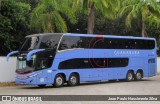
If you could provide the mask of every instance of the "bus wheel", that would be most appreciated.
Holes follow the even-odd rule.
[[[140,80],[142,79],[142,75],[143,76],[141,71],[137,71],[136,75],[135,76],[135,80],[139,81]]]
[[[134,79],[134,75],[132,71],[128,71],[126,77],[127,82],[128,81],[132,81]]]
[[[54,80],[54,86],[57,87],[62,87],[64,83],[64,79],[62,75],[61,74],[57,74]]]
[[[45,84],[41,85],[37,85],[41,88],[43,88],[47,85]]]
[[[78,80],[79,80],[78,76],[75,74],[71,74],[69,78],[68,85],[70,86],[74,86],[78,84]]]

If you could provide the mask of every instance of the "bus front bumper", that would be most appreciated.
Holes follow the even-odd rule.
[[[49,79],[49,76],[45,76],[40,74],[36,76],[33,76],[36,74],[32,74],[28,75],[16,75],[16,79],[15,80],[16,84],[20,84],[31,85],[35,85],[48,84],[52,84],[53,83],[50,77]]]

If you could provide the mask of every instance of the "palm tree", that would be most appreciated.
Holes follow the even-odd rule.
[[[76,20],[75,16],[70,9],[69,6],[68,0],[40,0],[38,6],[32,11],[31,16],[31,21],[30,23],[32,28],[36,29],[39,32],[55,32],[57,30],[59,32],[67,32],[67,26],[65,21],[66,17],[70,22],[74,24],[75,22],[76,24]],[[65,18],[65,19],[63,18],[64,16]]]
[[[77,11],[81,11],[83,10],[85,14],[87,11],[88,17],[88,22],[87,33],[91,34],[92,33],[94,32],[94,27],[95,15],[94,11],[95,13],[95,9],[97,9],[100,13],[101,11],[103,15],[108,18],[113,19],[115,16],[115,14],[118,9],[119,5],[118,6],[119,2],[118,0],[74,0],[74,2],[72,4],[72,9],[75,13]]]
[[[148,26],[151,26],[156,24],[159,25],[160,23],[160,18],[159,20],[160,12],[160,6],[158,2],[157,4],[157,0],[123,0],[122,5],[122,7],[119,12],[119,16],[121,17],[125,15],[126,17],[125,22],[127,27],[131,27],[131,22],[136,19],[142,21],[140,22],[141,24],[141,29],[142,27],[141,33],[143,37],[147,36],[146,28],[146,24],[148,24]]]

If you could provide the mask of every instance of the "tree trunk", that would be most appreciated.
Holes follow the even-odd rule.
[[[143,20],[142,21],[142,37],[145,37],[145,24]]]
[[[92,34],[94,31],[94,2],[90,2],[89,6],[88,19],[88,25],[87,32],[88,34]]]
[[[145,30],[146,30],[146,26],[144,21],[142,19],[142,37],[147,37],[147,34]]]

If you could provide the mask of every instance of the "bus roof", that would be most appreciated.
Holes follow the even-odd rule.
[[[63,35],[70,36],[76,36],[74,35],[79,36],[84,36],[84,37],[86,36],[89,37],[87,36],[94,37],[100,36],[104,37],[117,38],[121,38],[134,39],[142,39],[151,40],[155,40],[155,38],[141,37],[128,36],[124,36],[112,35],[108,35],[94,34],[86,34],[72,33],[67,33]]]
[[[37,34],[28,35],[25,37],[30,37],[43,36],[44,36],[48,35],[46,36],[51,35],[63,35],[63,33],[41,33]]]
[[[87,36],[91,37],[95,37],[100,36],[104,37],[117,38],[121,38],[134,39],[142,39],[151,40],[155,40],[155,38],[141,37],[128,36],[124,36],[112,35],[108,35],[94,34],[86,34],[72,33],[42,33],[38,34],[34,34],[26,36],[27,37],[31,37],[40,36],[44,36],[48,35],[46,36],[51,35],[59,35],[72,36],[80,36],[89,37]]]

